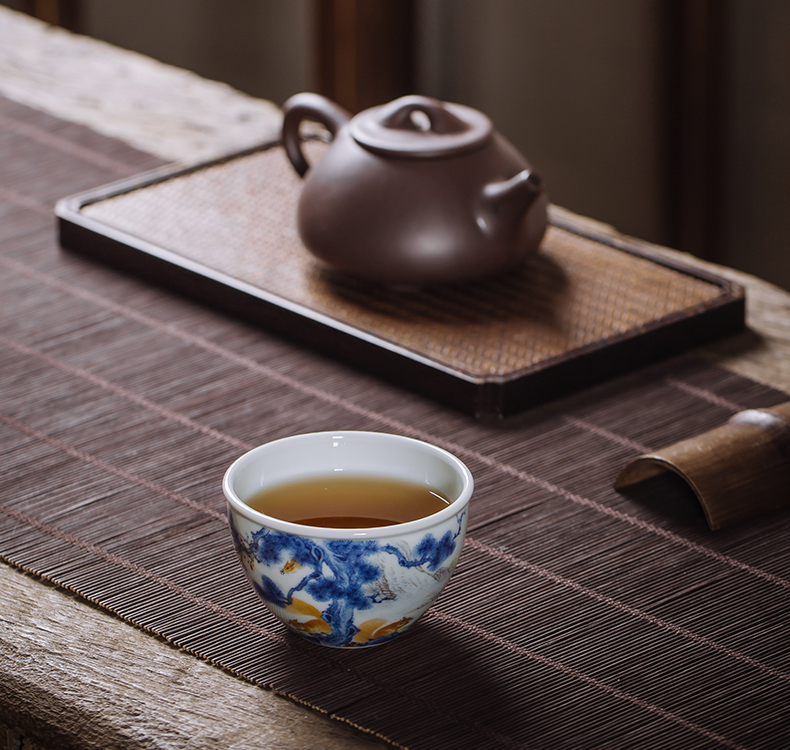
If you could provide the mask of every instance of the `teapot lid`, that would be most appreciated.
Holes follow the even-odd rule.
[[[402,97],[388,104],[366,110],[355,116],[349,123],[350,135],[362,146],[372,151],[386,155],[417,158],[429,158],[458,155],[479,149],[487,143],[493,131],[492,122],[487,116],[473,108],[458,104],[445,103],[428,97],[414,95]]]

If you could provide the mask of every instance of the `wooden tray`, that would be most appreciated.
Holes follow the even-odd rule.
[[[295,213],[301,185],[280,147],[273,144],[188,168],[168,167],[63,200],[56,209],[62,246],[145,278],[309,346],[451,406],[481,417],[506,416],[609,377],[739,330],[744,324],[744,291],[737,284],[648,255],[644,250],[554,219],[539,253],[518,271],[499,278],[420,291],[393,290],[345,278],[321,266],[303,247],[295,229]],[[318,159],[324,144],[312,143],[310,160]]]

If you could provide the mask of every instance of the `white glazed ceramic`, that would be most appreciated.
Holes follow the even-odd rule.
[[[368,432],[341,431],[304,434],[277,440],[249,451],[228,467],[223,483],[234,544],[247,576],[267,606],[287,626],[315,643],[337,647],[358,647],[384,643],[407,629],[433,602],[447,582],[459,556],[466,530],[468,506],[474,483],[468,468],[452,454],[428,443],[396,435]],[[312,527],[283,521],[253,510],[243,501],[266,486],[338,472],[384,477],[425,484],[446,494],[453,502],[435,514],[403,524],[365,529],[341,529]]]

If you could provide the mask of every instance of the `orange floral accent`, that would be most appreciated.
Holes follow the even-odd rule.
[[[307,633],[331,633],[332,630],[331,625],[324,620],[319,618],[304,622],[300,622],[297,620],[289,620],[289,624],[294,627]]]
[[[361,644],[393,634],[411,622],[413,618],[405,617],[400,620],[389,624],[384,620],[379,618],[369,619],[358,626],[359,632],[354,635],[353,640],[356,643]]]
[[[373,635],[373,639],[376,639],[390,635],[398,631],[410,622],[413,619],[409,617],[405,617],[400,620],[380,628],[375,631]]]
[[[291,603],[286,606],[285,610],[292,614],[306,615],[318,619],[322,618],[322,612],[310,603],[293,596]]]
[[[357,643],[365,643],[372,639],[374,633],[377,629],[386,624],[385,620],[378,618],[374,618],[364,622],[358,626],[359,632],[354,635],[353,641]]]

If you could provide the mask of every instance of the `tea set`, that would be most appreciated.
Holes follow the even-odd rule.
[[[462,550],[474,481],[468,468],[456,457],[438,447],[411,438],[381,433],[339,431],[296,435],[259,446],[238,459],[229,467],[223,482],[233,543],[248,579],[270,611],[293,632],[323,647],[356,648],[385,644],[409,629],[443,590]],[[548,199],[541,180],[521,154],[494,129],[489,117],[470,107],[413,95],[351,115],[329,99],[310,92],[292,96],[285,104],[281,141],[289,160],[304,182],[297,209],[298,232],[307,250],[330,268],[367,281],[409,288],[466,281],[508,271],[537,251],[546,230]],[[252,498],[283,482],[315,482],[339,473],[422,484],[449,500],[445,508],[411,520],[378,527],[326,527],[309,522],[293,522],[253,507]],[[332,137],[331,144],[315,165],[309,165],[302,147],[301,124],[306,121],[321,123]]]

